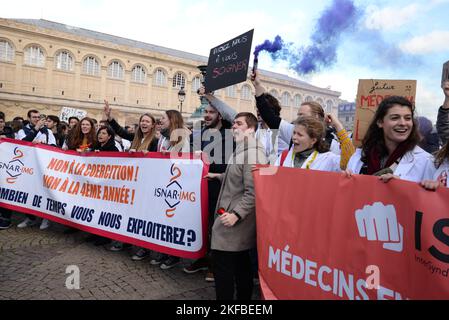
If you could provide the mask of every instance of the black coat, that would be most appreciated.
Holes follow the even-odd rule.
[[[115,140],[112,136],[104,146],[101,146],[98,142],[97,144],[94,148],[94,150],[105,151],[117,152],[119,151],[115,144]]]
[[[11,127],[5,126],[3,130],[4,131],[0,131],[0,136],[4,135],[5,136],[7,137],[5,138],[9,138],[14,139],[15,137],[15,135],[13,129]]]

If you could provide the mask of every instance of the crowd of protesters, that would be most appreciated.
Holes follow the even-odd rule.
[[[295,121],[291,123],[280,117],[281,107],[277,99],[266,91],[261,84],[257,71],[250,76],[255,89],[256,113],[239,113],[215,96],[201,88],[198,93],[210,102],[205,111],[203,125],[199,131],[193,131],[187,127],[181,114],[175,110],[168,110],[158,119],[149,113],[142,114],[137,124],[123,128],[115,118],[109,103],[105,101],[103,119],[99,122],[88,117],[81,119],[72,116],[66,124],[53,115],[44,116],[37,110],[29,110],[26,120],[18,117],[6,123],[5,115],[0,111],[0,137],[50,145],[59,148],[81,152],[172,152],[209,152],[210,170],[207,175],[209,204],[208,252],[206,256],[189,264],[183,270],[188,274],[207,270],[206,281],[215,281],[217,299],[250,299],[257,271],[255,194],[253,177],[254,165],[270,163],[277,166],[309,170],[340,172],[349,179],[355,174],[376,176],[385,183],[393,179],[400,179],[419,183],[426,189],[431,191],[441,187],[448,187],[447,177],[449,170],[449,81],[444,82],[442,86],[445,99],[438,112],[438,120],[435,129],[429,119],[415,116],[415,107],[409,100],[398,96],[385,98],[380,104],[369,126],[360,148],[355,148],[348,133],[336,116],[326,113],[318,102],[304,102],[300,107]],[[138,261],[151,256],[150,263],[169,270],[180,262],[180,258],[155,252],[142,248],[134,248],[132,259]],[[131,245],[97,236],[91,236],[87,239],[112,251],[119,251]],[[1,209],[0,229],[11,228],[11,210]],[[17,227],[24,228],[38,224],[38,218],[28,215]],[[48,220],[41,220],[40,229],[47,229],[50,224]],[[234,161],[238,158],[248,160],[243,162]],[[225,152],[226,148],[232,148],[231,153]],[[68,228],[69,233],[78,231]]]

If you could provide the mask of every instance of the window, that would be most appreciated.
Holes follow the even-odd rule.
[[[192,81],[192,92],[195,92],[196,93],[200,88],[202,84],[201,83],[201,78],[199,77],[195,77]]]
[[[305,102],[312,102],[313,100],[314,99],[310,96],[307,96]]]
[[[173,79],[173,88],[177,88],[180,89],[181,87],[185,87],[185,77],[182,73],[178,72],[179,73],[176,73]]]
[[[278,98],[278,92],[274,89],[273,89],[269,92],[273,97]]]
[[[32,46],[28,48],[27,48],[25,52],[25,64],[33,66],[42,67],[46,66],[45,65],[45,56],[42,48],[41,48],[37,46]]]
[[[58,70],[71,71],[73,70],[73,58],[71,54],[69,52],[65,51],[61,51],[56,55],[56,59],[55,64],[56,62],[56,67]]]
[[[108,70],[108,75],[110,78],[117,79],[123,79],[124,77],[124,70],[122,65],[118,61],[114,61],[109,65]]]
[[[145,83],[146,81],[146,72],[143,66],[137,65],[132,70],[132,81],[139,83]]]
[[[96,58],[91,56],[86,58],[85,59],[83,63],[83,73],[94,76],[99,76],[100,74],[100,65]]]
[[[302,97],[299,95],[295,95],[294,100],[294,106],[296,107],[300,107],[302,102]]]
[[[155,73],[154,82],[155,85],[161,86],[165,86],[166,84],[166,76],[163,70],[159,69],[157,69]]]
[[[249,86],[247,85],[243,85],[242,88],[241,95],[241,99],[244,100],[251,100],[251,90]]]
[[[332,101],[328,100],[326,104],[326,112],[328,113],[332,113],[333,105]]]
[[[234,84],[233,86],[227,87],[226,90],[226,94],[228,97],[235,98],[236,96],[236,88]]]
[[[2,40],[0,42],[0,61],[12,62],[14,57],[14,50],[12,46],[8,41]]]
[[[348,116],[346,116],[346,122],[349,122],[350,121],[350,117]]]
[[[284,92],[282,96],[282,105],[288,107],[290,106],[290,94],[288,92]]]

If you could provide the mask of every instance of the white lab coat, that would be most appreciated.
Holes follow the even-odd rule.
[[[435,171],[431,155],[418,146],[416,146],[413,150],[406,153],[403,157],[394,171],[394,175],[399,176],[403,180],[414,182],[421,182],[424,180],[432,179]],[[363,165],[361,158],[362,150],[358,148],[349,161],[347,168],[348,169],[357,174],[361,171]]]
[[[310,170],[326,171],[333,172],[341,172],[340,165],[340,157],[332,152],[327,152],[325,153],[319,153],[314,161],[310,165]],[[294,167],[293,154],[293,148],[291,148],[288,153],[283,164],[283,167]],[[306,169],[307,164],[313,159],[313,152],[302,165],[301,169]],[[276,165],[280,166],[282,154],[281,154],[276,161]]]

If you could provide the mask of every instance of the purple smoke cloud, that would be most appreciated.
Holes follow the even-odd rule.
[[[330,8],[326,9],[318,20],[315,30],[311,38],[312,42],[310,46],[300,49],[298,54],[300,60],[290,61],[290,66],[300,74],[306,74],[317,71],[322,67],[330,66],[337,60],[337,51],[342,34],[350,29],[355,25],[360,16],[353,2],[348,0],[334,0]]]
[[[265,40],[265,42],[257,46],[256,47],[254,53],[256,59],[261,51],[266,51],[272,54],[276,53],[284,47],[284,43],[282,39],[278,34],[273,42],[269,40]]]

